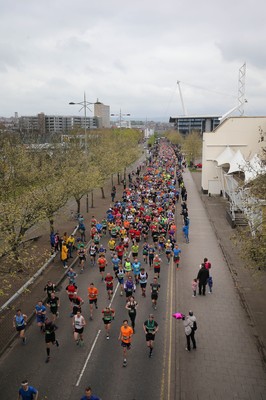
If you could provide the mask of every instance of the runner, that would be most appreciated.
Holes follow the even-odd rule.
[[[90,286],[88,288],[88,295],[90,307],[90,320],[93,320],[93,304],[94,304],[96,309],[98,308],[97,303],[98,294],[98,290],[94,285],[94,283],[90,283]]]
[[[171,241],[172,240],[168,239],[165,245],[165,253],[167,258],[168,264],[170,263],[170,259],[172,254],[172,246]]]
[[[114,318],[115,314],[115,310],[109,307],[107,307],[102,310],[103,318],[102,317],[105,326],[106,334],[106,339],[109,340],[110,336],[110,331],[111,323]]]
[[[79,248],[77,252],[79,259],[79,265],[81,269],[81,272],[83,272],[84,268],[84,266],[86,258],[86,251],[85,246],[82,242],[79,246]]]
[[[121,262],[121,260],[119,259],[117,254],[114,254],[113,258],[111,259],[113,267],[114,274],[117,274],[118,269]]]
[[[107,261],[104,254],[101,254],[99,257],[97,262],[99,267],[99,271],[102,277],[102,282],[104,279],[104,275],[105,269],[107,265]]]
[[[132,268],[135,280],[135,283],[138,284],[139,282],[139,276],[141,265],[141,263],[137,260],[139,259],[135,258],[132,264]]]
[[[109,273],[107,273],[107,274],[104,280],[105,280],[106,288],[108,296],[108,299],[111,300],[113,293],[113,286],[114,280],[113,276]]]
[[[126,257],[124,264],[124,268],[127,279],[129,277],[132,271],[132,267],[129,257]]]
[[[136,286],[133,281],[132,276],[128,276],[128,277],[124,284],[124,289],[126,294],[126,298],[128,298],[134,294],[132,293],[136,290]]]
[[[27,324],[27,315],[22,313],[20,308],[16,311],[16,313],[13,318],[13,326],[19,334],[19,336],[22,340],[22,343],[25,344],[26,342],[25,332],[25,328]]]
[[[152,305],[154,309],[155,311],[157,307],[157,305],[158,296],[160,288],[160,284],[158,284],[157,277],[154,277],[153,279],[153,283],[150,284],[151,290],[151,295]]]
[[[76,284],[72,283],[70,283],[66,288],[66,292],[67,292],[70,303],[71,309],[72,307],[72,303],[74,295],[75,294],[76,294],[78,290]]]
[[[120,295],[123,296],[124,288],[124,283],[125,271],[122,265],[123,264],[120,264],[118,269],[116,273],[116,276],[120,285]]]
[[[118,258],[122,261],[124,252],[124,247],[123,242],[120,242],[115,248],[115,249],[117,253]]]
[[[44,327],[45,331],[45,337],[46,349],[47,357],[45,362],[48,363],[50,360],[50,350],[51,344],[56,344],[57,347],[59,347],[59,343],[55,336],[55,331],[57,328],[54,323],[47,318],[46,318]]]
[[[154,315],[152,314],[150,314],[148,319],[144,322],[143,327],[144,331],[146,335],[146,342],[149,349],[149,358],[153,357],[152,356],[153,349],[155,337],[155,334],[158,332],[159,328],[158,324],[154,319]]]
[[[143,247],[143,252],[142,250],[143,258],[144,261],[147,265],[148,255],[149,246],[147,242],[144,242]]]
[[[73,283],[75,286],[75,280],[77,276],[77,273],[72,269],[74,268],[70,267],[67,273],[67,276],[69,280],[69,284]]]
[[[125,307],[128,311],[129,316],[131,321],[131,325],[133,330],[133,333],[135,333],[135,325],[136,313],[137,315],[136,310],[138,306],[138,304],[135,300],[134,296],[130,296],[128,299],[128,300]]]
[[[52,313],[52,319],[54,323],[56,319],[58,316],[59,318],[59,313],[58,309],[60,306],[60,302],[59,298],[54,294],[56,293],[52,293],[50,298],[48,299],[46,304],[49,308],[51,313]]]
[[[141,268],[139,275],[139,279],[140,285],[142,292],[142,296],[145,297],[146,297],[146,288],[147,284],[148,274],[145,270],[144,268]]]
[[[91,244],[89,248],[89,252],[91,263],[92,266],[96,266],[95,265],[96,256],[98,252],[98,248],[95,243]]]
[[[101,400],[100,398],[95,395],[92,394],[92,390],[90,386],[89,386],[87,387],[86,387],[85,391],[85,395],[83,396],[82,397],[80,400]]]
[[[123,367],[126,367],[127,365],[127,353],[129,349],[130,351],[131,345],[131,339],[133,334],[133,330],[128,324],[128,320],[124,320],[123,323],[123,324],[120,329],[120,333],[118,339],[120,342],[121,340],[121,345],[123,348]]]
[[[153,261],[154,271],[155,277],[156,275],[159,280],[160,271],[161,261],[162,261],[158,254],[156,254]]]
[[[47,293],[48,299],[51,297],[51,293],[55,293],[56,289],[56,285],[54,283],[53,284],[51,280],[48,280],[48,281],[45,287],[44,286],[44,291]]]
[[[36,317],[37,326],[40,327],[40,331],[43,332],[43,329],[45,320],[46,312],[46,308],[43,304],[43,302],[44,301],[40,300],[35,307],[35,311]]]
[[[175,263],[177,268],[179,267],[180,257],[181,251],[178,246],[177,243],[174,247],[173,252],[174,259],[174,263]]]
[[[83,335],[84,327],[86,326],[86,322],[80,311],[78,311],[76,315],[74,315],[72,324],[74,329],[74,339],[77,345],[81,346],[84,344],[83,341]]]
[[[78,293],[74,293],[72,301],[73,306],[72,313],[71,312],[70,317],[72,317],[77,314],[78,310],[81,314],[81,307],[84,303],[83,299],[76,294]]]
[[[38,390],[33,387],[28,385],[28,381],[27,380],[23,380],[21,384],[21,387],[18,392],[18,400],[37,400],[38,398]]]
[[[108,246],[110,251],[113,252],[114,252],[116,243],[115,239],[111,238],[108,242]]]
[[[153,261],[155,253],[155,249],[153,245],[149,245],[148,253],[149,257],[149,264],[151,270],[153,266]]]
[[[134,241],[131,247],[131,251],[133,259],[137,258],[138,256],[139,249],[139,245],[135,242]]]

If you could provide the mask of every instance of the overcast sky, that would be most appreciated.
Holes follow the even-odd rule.
[[[34,115],[40,112],[51,114],[79,115],[79,107],[67,105],[70,101],[81,102],[85,90],[88,101],[94,102],[98,99],[109,106],[112,113],[130,113],[132,118],[160,118],[167,121],[172,116],[183,114],[177,83],[180,79],[185,106],[189,114],[223,114],[237,104],[239,68],[246,62],[246,115],[265,115],[266,95],[266,21],[266,0],[182,0],[133,0],[100,0],[96,1],[84,0],[0,0],[0,116],[12,116],[16,110],[21,115]]]

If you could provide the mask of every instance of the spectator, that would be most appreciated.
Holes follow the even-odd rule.
[[[202,263],[199,271],[197,277],[199,285],[199,295],[203,294],[205,296],[206,289],[206,285],[209,277],[209,271],[206,267],[204,263]]]

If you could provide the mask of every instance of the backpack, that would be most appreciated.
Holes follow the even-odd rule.
[[[192,326],[193,331],[196,331],[197,329],[197,322],[195,321],[193,321],[193,328]]]

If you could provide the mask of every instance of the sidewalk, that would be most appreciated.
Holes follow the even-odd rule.
[[[191,174],[187,169],[184,175],[184,180],[188,193],[188,206],[190,221],[190,244],[185,244],[180,231],[178,233],[178,238],[182,251],[180,268],[177,274],[177,290],[176,311],[186,313],[192,309],[197,319],[198,329],[195,335],[197,342],[197,350],[185,351],[185,344],[184,326],[180,323],[176,322],[176,351],[175,358],[178,363],[175,376],[176,388],[175,398],[181,400],[261,400],[266,399],[266,377],[261,345],[262,341],[258,339],[259,326],[254,325],[252,315],[248,314],[244,295],[239,289],[243,283],[232,277],[232,265],[236,269],[241,261],[230,246],[231,229],[225,218],[223,199],[213,198],[201,195],[199,181],[200,177],[199,173]],[[204,257],[208,257],[212,264],[210,272],[213,278],[213,293],[209,294],[207,289],[206,296],[200,296],[192,297],[191,281],[197,277],[199,266]]]
[[[251,271],[238,253],[239,249],[235,247],[232,241],[232,237],[237,231],[232,229],[226,219],[226,210],[227,200],[221,197],[210,197],[201,193],[201,172],[196,172],[191,174],[207,213],[228,266],[237,292],[240,298],[243,307],[246,311],[249,317],[249,321],[250,326],[254,327],[254,336],[256,340],[258,348],[266,363],[266,275],[264,271]]]
[[[23,313],[29,317],[33,316],[34,308],[38,301],[45,298],[44,286],[47,284],[48,279],[55,283],[59,283],[58,290],[63,290],[61,283],[67,271],[63,268],[59,253],[55,258],[55,259],[28,289],[4,311],[0,315],[0,328],[1,332],[0,339],[0,357],[7,348],[12,346],[12,343],[16,334],[12,325],[12,320],[15,313],[16,309],[21,308]],[[84,216],[86,229],[86,239],[89,240],[90,225],[90,221],[93,215],[98,219],[102,219],[111,203],[111,179],[108,179],[104,188],[105,198],[102,200],[102,194],[100,189],[94,189],[94,208],[89,207],[89,213],[86,212],[86,195],[81,202],[81,214]],[[55,219],[55,231],[59,232],[61,237],[65,231],[68,235],[73,231],[77,223],[71,216],[72,212],[76,213],[76,205],[74,200],[72,199],[61,209],[58,212]],[[48,223],[41,223],[34,228],[34,235],[39,237],[36,243],[34,243],[40,256],[46,251],[50,252],[49,226]],[[16,281],[14,285],[14,291],[10,292],[10,296],[24,284],[30,277],[23,276],[21,280]],[[114,174],[114,183],[117,189],[116,198],[121,199],[124,185],[117,185],[117,176]],[[133,170],[140,164],[146,160],[145,152],[131,167],[127,168],[127,173]],[[4,296],[0,298],[3,305],[7,299]],[[41,260],[36,271],[45,263]],[[76,259],[72,258],[72,262],[74,266]],[[91,199],[89,194],[89,205],[91,205]]]

